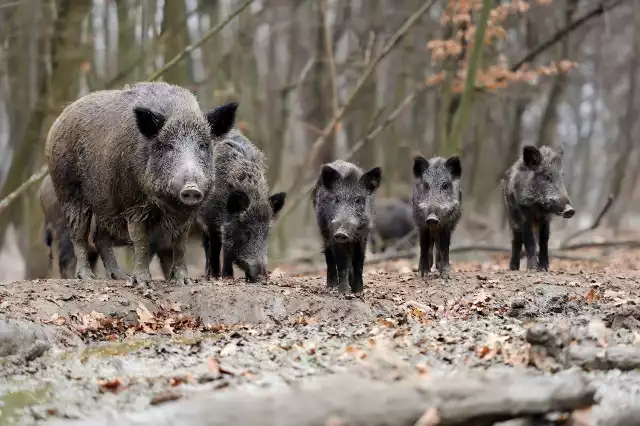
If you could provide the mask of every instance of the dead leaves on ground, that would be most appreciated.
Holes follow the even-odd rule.
[[[112,341],[125,336],[130,336],[138,332],[154,335],[172,335],[178,332],[189,330],[218,331],[225,331],[228,327],[208,324],[203,326],[200,320],[191,316],[183,314],[180,304],[176,303],[161,304],[157,312],[152,312],[140,301],[135,311],[137,320],[133,321],[113,315],[108,316],[102,313],[94,311],[87,313],[71,313],[68,318],[55,313],[49,319],[41,320],[42,323],[60,326],[69,325],[79,333],[82,337],[94,340],[105,340]]]

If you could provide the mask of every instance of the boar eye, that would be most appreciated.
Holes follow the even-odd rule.
[[[360,205],[364,204],[364,197],[357,197],[355,201],[356,203],[356,204]]]
[[[426,192],[427,191],[430,189],[429,184],[425,182],[423,185],[423,186]]]
[[[204,142],[201,142],[199,146],[200,149],[206,151],[208,148],[208,144]]]
[[[450,189],[451,187],[451,186],[450,182],[444,182],[441,186],[442,190],[445,190],[446,191]]]
[[[174,146],[172,144],[168,144],[166,145],[165,146],[165,150],[170,152],[175,150]]]
[[[334,203],[338,203],[339,201],[339,197],[337,196],[335,196],[333,200]]]

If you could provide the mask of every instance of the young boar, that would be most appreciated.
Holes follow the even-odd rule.
[[[431,270],[434,260],[434,246],[436,251],[435,262],[441,278],[447,279],[450,273],[449,250],[452,235],[461,216],[462,208],[462,195],[460,185],[460,181],[462,169],[460,160],[458,156],[452,156],[448,158],[435,157],[428,160],[421,156],[414,157],[413,173],[415,180],[412,202],[414,220],[419,229],[420,249],[419,271],[422,277]]]
[[[203,231],[203,245],[206,257],[206,277],[217,279],[220,275],[220,250],[223,254],[222,277],[233,278],[233,264],[244,270],[246,281],[255,282],[267,279],[268,251],[268,235],[271,224],[284,205],[286,193],[282,192],[269,196],[269,190],[266,178],[267,169],[264,154],[238,131],[234,129],[222,140],[216,143],[213,149],[214,187],[203,205],[198,218],[199,225]]]
[[[340,160],[323,165],[312,192],[312,200],[319,229],[323,239],[324,251],[327,267],[327,284],[329,288],[338,287],[339,293],[346,293],[350,290],[355,293],[363,292],[363,269],[367,242],[370,232],[374,225],[375,211],[375,193],[381,182],[381,168],[375,167],[365,172],[354,164]]]
[[[51,268],[54,241],[58,243],[58,265],[61,278],[68,279],[75,277],[76,260],[70,231],[55,193],[50,176],[46,175],[39,189],[38,195],[45,218],[45,242],[49,248],[49,260]],[[150,242],[150,258],[157,254],[165,279],[168,279],[173,261],[173,251],[171,239],[158,230],[151,235]],[[94,274],[99,254],[93,242],[99,238],[94,215],[91,221],[91,228],[88,255],[89,262],[91,270]],[[112,240],[113,247],[131,246],[130,241]]]
[[[405,244],[398,247],[408,249],[414,247],[417,241],[417,233],[414,233],[415,226],[411,205],[399,199],[390,198],[388,199],[376,200],[375,226],[372,231],[372,236],[371,240],[373,253],[378,251],[383,252],[388,247],[398,243],[401,239],[406,239],[408,234],[413,233],[415,235],[408,239]]]
[[[556,149],[546,146],[539,148],[527,145],[523,147],[521,157],[508,169],[501,183],[505,205],[512,234],[512,254],[509,266],[511,270],[519,270],[522,247],[524,243],[527,260],[527,270],[537,269],[547,272],[549,267],[548,244],[550,233],[550,222],[553,215],[558,215],[568,219],[574,216],[575,212],[566,190],[563,179],[563,147]],[[536,257],[536,236],[539,244],[539,253]]]
[[[51,178],[63,212],[69,224],[77,262],[76,277],[83,279],[95,278],[88,260],[88,237],[92,215],[96,216],[99,229],[104,229],[94,242],[102,257],[109,276],[120,279],[128,278],[117,265],[112,246],[112,239],[131,240],[134,248],[134,269],[131,281],[145,286],[151,279],[149,268],[149,236],[159,229],[171,238],[173,247],[173,263],[169,278],[175,283],[184,284],[189,281],[185,260],[188,230],[212,184],[212,139],[221,137],[229,131],[235,118],[237,103],[231,102],[203,114],[194,95],[186,89],[165,83],[151,83],[143,82],[117,90],[107,90],[90,93],[67,106],[53,124],[48,135],[45,151]]]

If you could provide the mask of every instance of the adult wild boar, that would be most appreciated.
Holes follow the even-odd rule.
[[[462,195],[460,184],[462,169],[460,160],[458,156],[452,156],[447,158],[435,157],[428,160],[421,156],[416,156],[414,160],[413,171],[415,182],[412,199],[414,218],[420,233],[420,254],[419,269],[422,277],[431,270],[434,260],[434,246],[436,251],[435,256],[436,266],[442,278],[448,278],[450,273],[449,251],[452,235],[461,216],[462,210]]]
[[[574,216],[575,212],[566,190],[563,179],[563,158],[564,152],[562,147],[555,149],[545,145],[538,149],[534,146],[524,145],[521,156],[507,171],[501,183],[504,201],[512,234],[512,254],[509,266],[511,270],[519,270],[522,247],[524,243],[527,260],[527,270],[537,269],[547,271],[549,267],[548,242],[550,235],[550,223],[553,215],[558,215],[568,219]],[[536,236],[539,244],[539,253],[536,257]]]
[[[176,283],[188,283],[185,255],[188,230],[212,184],[212,140],[224,136],[233,126],[238,103],[232,102],[203,114],[194,95],[186,89],[165,83],[142,82],[122,89],[92,92],[67,106],[51,127],[46,144],[46,157],[54,188],[65,216],[69,224],[77,262],[76,277],[83,279],[95,278],[88,260],[88,236],[92,214],[96,215],[99,229],[104,230],[95,242],[110,276],[119,279],[128,277],[118,267],[112,248],[112,239],[132,240],[134,251],[133,282],[143,285],[150,281],[149,260],[149,236],[158,229],[171,237],[173,244],[173,264],[169,278]]]
[[[37,194],[44,214],[45,242],[49,249],[49,268],[52,264],[54,243],[57,247],[58,253],[58,265],[61,278],[67,279],[75,277],[76,260],[70,231],[54,190],[50,175],[47,175],[43,180]],[[173,260],[173,245],[170,238],[159,229],[150,236],[149,249],[151,258],[157,254],[164,278],[169,278]],[[99,254],[94,243],[99,237],[94,214],[91,222],[88,257],[91,269],[95,274]],[[131,240],[112,240],[113,247],[131,246]]]
[[[347,293],[350,287],[353,293],[363,292],[363,270],[367,241],[375,219],[375,193],[381,182],[381,168],[375,167],[365,172],[354,164],[339,160],[323,165],[312,192],[312,200],[319,229],[322,236],[327,270],[327,287],[332,288],[337,286],[340,293]]]
[[[243,270],[247,281],[252,282],[267,279],[268,249],[268,235],[271,224],[285,204],[286,193],[282,192],[270,196],[266,177],[267,169],[264,154],[252,143],[238,131],[234,129],[221,141],[216,144],[213,149],[215,182],[214,187],[204,203],[197,221],[203,232],[203,245],[206,257],[206,277],[217,279],[220,275],[220,250],[223,254],[222,277],[233,278],[233,263]]]

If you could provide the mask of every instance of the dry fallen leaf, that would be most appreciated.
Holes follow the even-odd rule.
[[[147,323],[155,324],[156,322],[154,316],[146,307],[142,302],[139,302],[139,306],[136,310],[136,312],[139,318],[140,323],[144,323],[143,324]]]
[[[425,412],[418,420],[414,426],[435,426],[439,425],[441,420],[438,408],[432,407],[425,411]]]
[[[594,302],[595,301],[600,299],[600,297],[596,292],[596,287],[594,286],[592,286],[585,296],[586,301],[590,304]]]
[[[109,392],[116,393],[124,388],[121,378],[114,378],[116,379],[104,380],[98,380],[98,384],[100,392],[103,393]]]
[[[64,325],[67,321],[65,317],[61,317],[59,314],[55,313],[51,316],[51,318],[47,320],[43,320],[41,321],[45,324]]]
[[[383,318],[378,318],[377,322],[381,325],[387,327],[394,327],[395,325],[395,324],[392,320]]]

